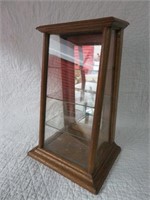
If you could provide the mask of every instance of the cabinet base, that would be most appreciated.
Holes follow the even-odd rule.
[[[118,146],[114,143],[110,144],[108,143],[104,143],[101,147],[99,152],[98,153],[99,157],[99,161],[96,165],[94,172],[91,174],[85,169],[84,169],[77,165],[72,163],[69,161],[65,160],[51,152],[49,152],[42,148],[36,147],[29,152],[28,151],[28,155],[56,171],[82,187],[94,194],[97,194],[102,186],[102,185],[108,174],[113,164],[121,150],[119,146]]]

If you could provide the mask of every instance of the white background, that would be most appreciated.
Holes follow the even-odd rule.
[[[125,200],[146,200],[150,199],[150,195],[147,190],[150,185],[149,151],[148,122],[149,98],[148,94],[149,80],[149,3],[144,1],[138,2],[119,1],[121,2],[107,1],[103,2],[99,1],[51,1],[47,2],[29,1],[0,2],[0,104],[0,199],[11,200],[23,199],[52,200],[60,199],[69,200],[75,199],[84,200],[94,199]],[[42,34],[34,29],[40,25],[104,17],[113,16],[127,21],[131,24],[125,29],[120,84],[116,134],[116,143],[121,146],[122,151],[103,186],[101,191],[96,197],[65,178],[48,168],[26,156],[27,152],[38,143],[39,104],[42,42]]]

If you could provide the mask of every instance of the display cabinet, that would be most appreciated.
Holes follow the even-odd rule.
[[[39,141],[39,145],[29,152],[30,156],[46,165],[88,190],[93,193],[97,194],[120,151],[120,147],[114,142],[116,119],[121,57],[123,34],[124,29],[128,24],[128,22],[112,17],[81,21],[58,24],[48,25],[37,27],[37,30],[43,33],[43,47],[42,66],[41,89],[40,114]]]

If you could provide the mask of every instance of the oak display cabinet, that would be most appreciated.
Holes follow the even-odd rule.
[[[37,27],[37,30],[43,33],[43,45],[42,66],[41,89],[40,114],[39,145],[29,152],[30,156],[58,172],[86,189],[95,194],[97,194],[103,183],[120,151],[120,147],[114,143],[119,82],[123,34],[124,28],[128,26],[128,22],[112,17],[81,21],[67,23],[48,25]]]

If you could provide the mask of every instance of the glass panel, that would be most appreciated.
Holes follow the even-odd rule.
[[[94,111],[95,107],[95,97],[96,93],[101,49],[101,34],[94,35],[88,35],[65,37],[61,37],[58,35],[50,35],[49,54],[48,69],[47,92],[46,110],[45,133],[45,137],[44,148],[49,151],[54,153],[83,167],[87,168],[89,142],[91,138]]]
[[[98,144],[98,148],[97,148],[99,151],[99,147],[105,142],[108,142],[109,138],[110,118],[111,106],[112,88],[113,73],[114,65],[114,57],[115,39],[115,31],[113,31],[111,36],[110,49],[109,53],[108,62],[106,78],[106,82],[105,86],[104,95],[102,111],[101,123],[100,128]]]

